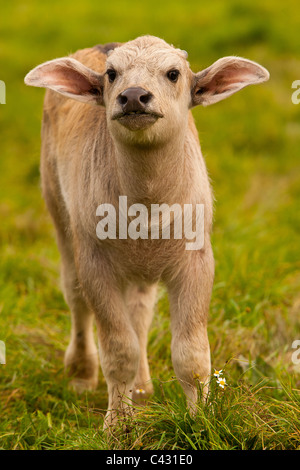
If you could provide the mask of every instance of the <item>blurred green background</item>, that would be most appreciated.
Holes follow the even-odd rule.
[[[216,263],[216,278],[212,301],[209,328],[213,365],[219,369],[228,359],[242,357],[261,361],[276,370],[285,371],[298,382],[299,367],[291,362],[292,342],[300,338],[299,323],[300,297],[300,106],[292,103],[292,82],[300,78],[300,8],[297,0],[226,1],[138,0],[108,2],[91,0],[13,1],[0,4],[0,79],[6,83],[6,105],[0,105],[0,338],[6,343],[7,365],[0,367],[0,391],[8,419],[5,429],[13,429],[14,416],[51,408],[66,392],[50,389],[58,376],[62,382],[62,364],[70,327],[68,312],[59,287],[59,257],[50,220],[40,194],[39,171],[40,132],[44,90],[26,87],[23,82],[25,74],[39,63],[101,43],[129,40],[143,34],[156,35],[188,52],[191,67],[196,73],[224,55],[238,55],[258,62],[270,71],[270,82],[247,88],[227,100],[207,108],[198,108],[193,111],[215,196],[215,219],[213,241]],[[154,376],[164,378],[173,373],[170,360],[167,297],[162,293],[150,337],[149,354]],[[106,390],[102,380],[100,401],[105,408]],[[236,361],[232,371],[234,377],[240,365]]]

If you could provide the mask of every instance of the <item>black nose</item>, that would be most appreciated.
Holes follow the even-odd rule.
[[[144,89],[140,87],[131,87],[122,92],[117,98],[122,107],[123,113],[136,112],[144,112],[146,108],[147,103],[151,100],[152,94]]]

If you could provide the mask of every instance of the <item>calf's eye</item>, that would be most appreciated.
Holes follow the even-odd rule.
[[[175,69],[171,69],[173,70],[170,70],[167,74],[168,79],[172,82],[177,82],[178,78],[180,73],[179,70]]]
[[[114,69],[108,69],[106,73],[108,77],[108,79],[110,83],[114,82],[114,81],[116,78],[117,73],[116,72]]]

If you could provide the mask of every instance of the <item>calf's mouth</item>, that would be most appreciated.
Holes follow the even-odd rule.
[[[121,112],[117,113],[112,116],[112,120],[116,120],[125,127],[130,130],[143,130],[148,128],[156,122],[159,118],[163,118],[162,114],[157,112],[136,110],[137,111]]]

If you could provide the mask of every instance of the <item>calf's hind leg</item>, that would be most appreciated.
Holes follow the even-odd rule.
[[[55,226],[58,246],[61,256],[61,275],[62,287],[65,299],[71,311],[71,339],[65,355],[65,367],[68,374],[71,378],[70,386],[79,392],[96,388],[98,382],[99,362],[98,353],[94,338],[93,329],[94,314],[87,304],[82,294],[79,284],[76,269],[73,250],[72,240],[66,228],[70,226],[68,216],[64,209],[64,204],[60,195],[58,184],[51,184],[51,166],[47,171],[48,178],[43,178],[43,194],[49,211],[52,217]]]
[[[94,314],[88,306],[81,292],[74,263],[71,253],[66,250],[62,250],[62,265],[61,272],[64,295],[71,312],[71,339],[65,354],[65,367],[69,376],[71,377],[70,386],[80,393],[86,390],[92,390],[96,388],[98,383],[99,361],[98,351],[95,343],[93,327],[94,323]]]
[[[149,285],[141,286],[132,285],[128,287],[126,294],[126,306],[131,323],[137,335],[140,347],[140,360],[137,374],[134,385],[133,396],[133,401],[142,404],[153,392],[153,386],[151,380],[148,362],[147,353],[148,333],[152,321],[156,299],[157,289],[156,285],[147,286]]]

